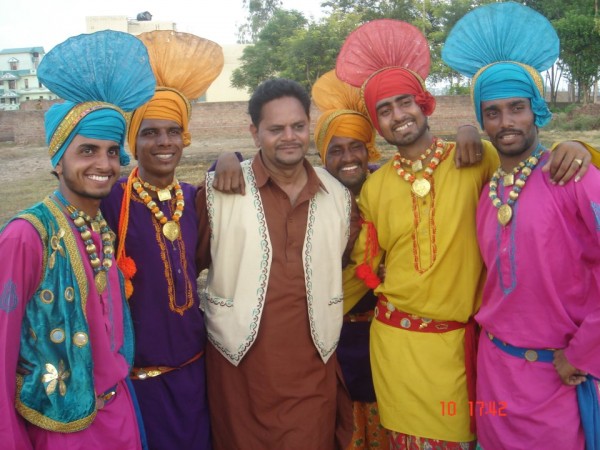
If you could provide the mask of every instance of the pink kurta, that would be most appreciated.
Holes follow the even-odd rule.
[[[489,339],[486,332],[511,345],[534,349],[565,349],[566,356],[572,365],[597,377],[600,372],[600,173],[592,167],[582,181],[561,186],[552,185],[548,175],[540,170],[547,158],[546,154],[528,180],[515,205],[512,221],[505,227],[498,224],[497,211],[488,196],[489,187],[485,188],[480,200],[477,216],[478,237],[481,250],[488,271],[482,305],[476,319],[482,326],[478,360],[477,399],[486,403],[483,408],[476,407],[478,440],[484,449],[584,449],[584,439],[579,417],[575,387],[563,385],[552,363],[532,362],[510,355],[499,349]],[[504,201],[513,187],[504,187],[499,181],[498,196]],[[501,416],[493,407],[503,407]]]
[[[94,382],[96,393],[103,393],[118,383],[117,394],[98,413],[92,424],[84,430],[73,433],[50,432],[27,423],[15,410],[15,378],[20,342],[21,325],[26,305],[37,289],[42,273],[43,246],[38,233],[30,223],[24,220],[16,220],[9,224],[0,236],[0,341],[3,346],[0,352],[0,445],[4,450],[37,448],[42,449],[140,449],[141,445],[134,408],[124,380],[128,373],[127,361],[118,352],[123,344],[123,310],[116,263],[109,271],[108,286],[102,295],[98,295],[93,283],[93,273],[87,259],[87,254],[78,232],[74,230],[80,251],[83,256],[86,274],[90,286],[87,307],[90,345],[92,349]],[[11,282],[16,290],[17,303],[7,301]],[[100,235],[92,233],[96,247],[101,248]]]

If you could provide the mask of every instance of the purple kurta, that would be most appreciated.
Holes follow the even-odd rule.
[[[195,209],[195,188],[189,184],[181,183],[185,201],[184,211],[180,221],[181,235],[173,243],[163,236],[160,224],[134,191],[130,204],[129,224],[126,241],[126,254],[136,262],[137,272],[133,279],[134,292],[129,300],[135,332],[135,367],[163,366],[178,367],[199,353],[204,351],[206,336],[203,317],[199,307],[196,278],[195,253],[198,236],[198,221]],[[209,417],[206,398],[204,357],[180,369],[156,377],[133,381],[143,418],[150,448],[171,449],[210,449]],[[126,179],[121,179],[102,203],[101,207],[106,219],[113,230],[118,233],[119,215]],[[175,197],[171,200],[157,203],[167,218],[171,219],[175,206]]]
[[[0,341],[3,345],[0,355],[0,445],[4,450],[33,448],[82,450],[95,448],[128,449],[141,449],[134,408],[124,380],[128,373],[128,366],[123,356],[118,353],[123,344],[123,316],[121,295],[116,264],[109,270],[108,285],[103,295],[99,295],[94,287],[93,274],[82,240],[74,229],[79,250],[83,257],[86,276],[90,286],[86,310],[89,329],[89,337],[92,350],[94,383],[96,393],[103,393],[118,383],[117,394],[98,413],[91,425],[82,431],[71,433],[50,432],[25,422],[15,411],[15,377],[20,344],[21,323],[26,305],[37,289],[42,275],[43,248],[39,234],[31,224],[24,220],[16,220],[8,225],[0,236]],[[7,302],[9,293],[8,287],[12,281],[15,288],[17,299],[16,308],[12,302]],[[97,248],[101,248],[100,236],[93,232],[92,236]]]
[[[338,360],[352,401],[372,403],[376,401],[371,370],[369,346],[370,321],[351,322],[345,321],[343,324],[337,349]],[[374,309],[377,298],[370,290],[348,313],[349,315],[365,313]]]
[[[371,322],[353,322],[344,320],[337,349],[338,358],[348,390],[353,401],[371,403],[376,401],[370,362],[369,339]],[[369,290],[346,315],[361,314],[374,310],[378,298]],[[379,165],[369,163],[369,172],[371,173],[378,169]]]
[[[512,356],[497,348],[487,336],[486,332],[511,345],[534,349],[565,349],[565,354],[572,366],[600,377],[600,173],[592,167],[580,182],[558,187],[550,183],[549,176],[540,169],[548,159],[545,154],[529,178],[515,205],[512,221],[505,227],[498,224],[497,211],[488,196],[489,187],[485,188],[480,199],[477,215],[478,240],[488,272],[481,308],[475,319],[482,325],[478,359],[477,400],[487,402],[482,414],[476,407],[478,439],[484,449],[584,449],[584,441],[578,410],[575,387],[564,385],[552,363],[532,362]],[[504,402],[503,416],[486,413],[490,405],[498,407]],[[504,187],[499,181],[498,196],[505,201],[512,187]]]

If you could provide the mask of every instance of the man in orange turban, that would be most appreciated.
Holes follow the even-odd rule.
[[[370,171],[369,162],[374,162],[381,157],[375,145],[376,133],[367,116],[360,109],[360,90],[338,80],[332,70],[319,78],[312,89],[312,100],[322,112],[317,121],[314,132],[314,140],[326,170],[357,196]],[[369,352],[369,331],[376,299],[370,290],[354,306],[345,305],[343,323],[337,350],[338,358],[350,396],[353,402],[353,435],[348,450],[376,447],[384,450],[388,448],[388,436],[386,430],[381,426],[372,379]]]
[[[138,36],[146,44],[157,83],[157,89],[152,99],[133,113],[128,134],[128,147],[138,164],[128,177],[120,180],[102,206],[108,222],[118,235],[116,259],[127,280],[127,293],[135,327],[135,359],[131,377],[138,397],[150,448],[161,449],[210,449],[211,445],[206,389],[204,352],[206,332],[197,291],[197,272],[194,257],[198,236],[197,216],[194,209],[195,186],[177,181],[175,173],[184,149],[191,144],[189,125],[191,114],[191,101],[201,96],[221,71],[223,64],[222,50],[217,44],[190,34],[167,31],[155,31]]]

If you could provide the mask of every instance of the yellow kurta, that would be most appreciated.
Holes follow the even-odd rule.
[[[390,161],[369,176],[361,191],[359,203],[363,217],[375,225],[381,250],[378,257],[385,257],[386,279],[374,292],[383,294],[399,310],[425,318],[467,322],[479,305],[484,278],[484,269],[477,244],[475,214],[481,190],[499,164],[496,150],[486,141],[482,164],[457,170],[454,164],[454,143],[448,143],[442,161],[434,172],[431,192],[422,199],[414,195],[408,182],[398,176]],[[475,439],[468,429],[470,423],[464,360],[464,329],[443,333],[421,333],[393,327],[374,320],[371,329],[371,357],[374,382],[382,423],[385,428],[406,434],[448,441],[461,442]],[[364,226],[352,255],[352,262],[344,271],[345,310],[354,305],[367,289],[363,282],[354,276],[356,265],[364,261],[366,230]],[[454,402],[457,410],[452,409],[448,411],[448,402]],[[375,272],[379,260],[372,261]]]

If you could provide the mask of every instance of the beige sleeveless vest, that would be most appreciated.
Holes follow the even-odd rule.
[[[272,248],[261,198],[251,166],[251,161],[243,161],[242,168],[247,188],[245,196],[222,194],[212,189],[213,173],[208,174],[206,182],[207,203],[211,232],[211,263],[206,288],[202,296],[201,307],[204,311],[209,340],[236,367],[253,344],[259,331],[261,317],[264,305],[270,272],[278,267],[272,267]],[[328,360],[337,347],[343,317],[342,257],[349,236],[351,205],[350,192],[322,168],[314,168],[327,192],[322,189],[310,200],[306,232],[303,247],[303,262],[311,333],[314,344],[324,362]]]

